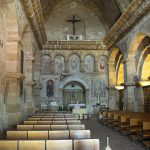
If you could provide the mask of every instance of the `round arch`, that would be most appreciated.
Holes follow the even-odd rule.
[[[76,82],[80,84],[84,87],[85,91],[85,100],[86,106],[87,108],[90,104],[89,98],[90,92],[90,87],[88,83],[84,80],[80,78],[72,76],[70,77],[68,77],[62,80],[59,87],[59,93],[60,91],[59,97],[60,95],[59,99],[63,101],[58,102],[62,105],[63,104],[64,98],[63,94],[63,90],[67,84],[71,83],[72,82]]]

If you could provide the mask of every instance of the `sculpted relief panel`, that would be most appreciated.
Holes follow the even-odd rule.
[[[65,61],[63,56],[59,55],[57,57],[56,55],[55,62],[55,73],[60,74],[63,72],[64,72],[65,66],[65,62],[63,61]]]
[[[74,54],[69,58],[69,72],[73,73],[81,71],[80,70],[80,57],[78,55]]]
[[[104,56],[100,56],[99,59],[99,69],[98,67],[99,71],[103,72],[107,71],[107,58]]]
[[[94,57],[90,55],[88,55],[85,57],[84,64],[85,68],[85,72],[91,73],[94,72]]]
[[[50,71],[50,57],[47,55],[43,55],[41,59],[41,73],[49,73]]]

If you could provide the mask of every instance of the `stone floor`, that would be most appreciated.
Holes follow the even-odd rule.
[[[144,148],[142,148],[142,146],[138,143],[133,142],[126,136],[120,134],[122,133],[112,130],[114,129],[110,129],[110,128],[103,125],[97,121],[96,117],[92,117],[92,119],[91,120],[87,120],[81,121],[85,124],[86,128],[86,129],[90,129],[91,131],[91,138],[99,138],[100,140],[100,150],[104,150],[104,148],[106,145],[106,138],[109,137],[110,137],[110,144],[112,148],[112,150],[144,150]]]

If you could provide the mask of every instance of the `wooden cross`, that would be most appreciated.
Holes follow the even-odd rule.
[[[73,25],[73,35],[75,35],[76,31],[75,25],[77,22],[81,22],[81,20],[79,20],[75,19],[75,16],[72,16],[74,17],[70,20],[67,20],[67,22],[71,22]]]

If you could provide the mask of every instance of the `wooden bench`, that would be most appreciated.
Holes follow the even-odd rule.
[[[70,130],[70,138],[73,139],[89,139],[90,137],[90,130]]]
[[[67,130],[68,128],[68,126],[66,125],[51,125],[51,130]]]
[[[3,140],[1,141],[0,142],[0,150],[19,150],[17,148],[18,146],[17,145],[18,141],[13,141]]]
[[[100,148],[99,143],[99,139],[83,139],[81,140],[74,140],[74,150],[99,150],[100,149],[99,146]]]
[[[68,123],[64,120],[65,121],[53,121],[53,124],[59,125],[57,124],[62,125]]]
[[[48,131],[28,131],[28,140],[48,140]]]
[[[70,124],[68,125],[73,124],[81,124],[81,121],[79,120],[67,120],[67,124]]]
[[[49,125],[34,125],[34,130],[51,130],[51,126]]]
[[[49,139],[55,140],[68,139],[69,139],[69,130],[65,130],[67,131],[49,131]]]
[[[46,143],[46,150],[72,150],[73,149],[72,140],[47,140]]]
[[[35,141],[31,140],[25,141],[27,140],[23,141],[19,141],[19,150],[45,150],[45,141],[43,140],[35,140],[37,141],[33,140]]]
[[[33,125],[17,125],[17,130],[21,131],[25,131],[34,130],[33,127]]]
[[[28,138],[28,136],[27,131],[7,131],[7,139],[10,140],[27,140]]]
[[[71,130],[85,130],[85,125],[81,124],[79,125],[68,125],[68,129]]]
[[[42,125],[49,125],[53,123],[52,121],[38,121],[37,124]]]
[[[37,124],[39,122],[37,121],[24,121],[24,124],[29,125]]]

